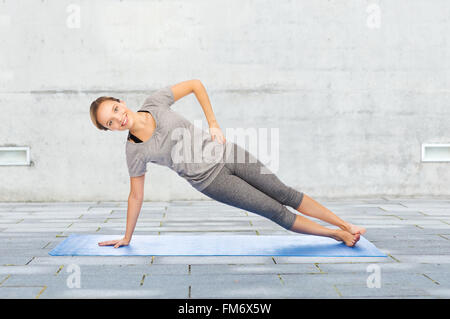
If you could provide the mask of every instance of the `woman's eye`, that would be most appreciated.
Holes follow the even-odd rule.
[[[118,107],[116,106],[114,109],[114,111],[117,111]],[[109,126],[112,125],[112,121],[110,121],[109,124]]]

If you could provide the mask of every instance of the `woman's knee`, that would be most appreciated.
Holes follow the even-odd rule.
[[[277,187],[277,189],[274,189],[271,196],[283,205],[291,207],[295,209],[297,209],[301,202],[303,198],[303,193],[292,188],[293,187],[286,186],[284,187]]]

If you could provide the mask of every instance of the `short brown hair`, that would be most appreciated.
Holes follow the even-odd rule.
[[[118,102],[120,102],[120,100],[116,98],[107,96],[101,96],[91,103],[90,110],[90,116],[93,123],[98,129],[103,130],[109,130],[109,129],[103,126],[97,119],[97,115],[98,109],[102,102],[110,100]]]

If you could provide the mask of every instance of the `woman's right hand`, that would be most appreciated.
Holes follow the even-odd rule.
[[[118,248],[121,246],[128,246],[130,241],[131,240],[125,239],[127,238],[123,238],[118,240],[114,240],[99,242],[98,245],[101,246],[110,246],[114,245],[114,248]]]

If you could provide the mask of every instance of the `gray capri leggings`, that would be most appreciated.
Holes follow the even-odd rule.
[[[251,212],[258,214],[271,220],[278,224],[284,228],[290,230],[296,218],[296,214],[287,209],[284,205],[297,209],[300,205],[303,199],[304,194],[284,184],[274,173],[270,173],[269,169],[262,163],[245,149],[232,142],[234,155],[230,155],[230,160],[227,161],[219,173],[209,185],[204,189],[201,192],[211,198],[220,202]],[[237,153],[242,151],[245,155],[245,161],[243,161],[243,156]],[[264,167],[263,173],[260,171]]]

